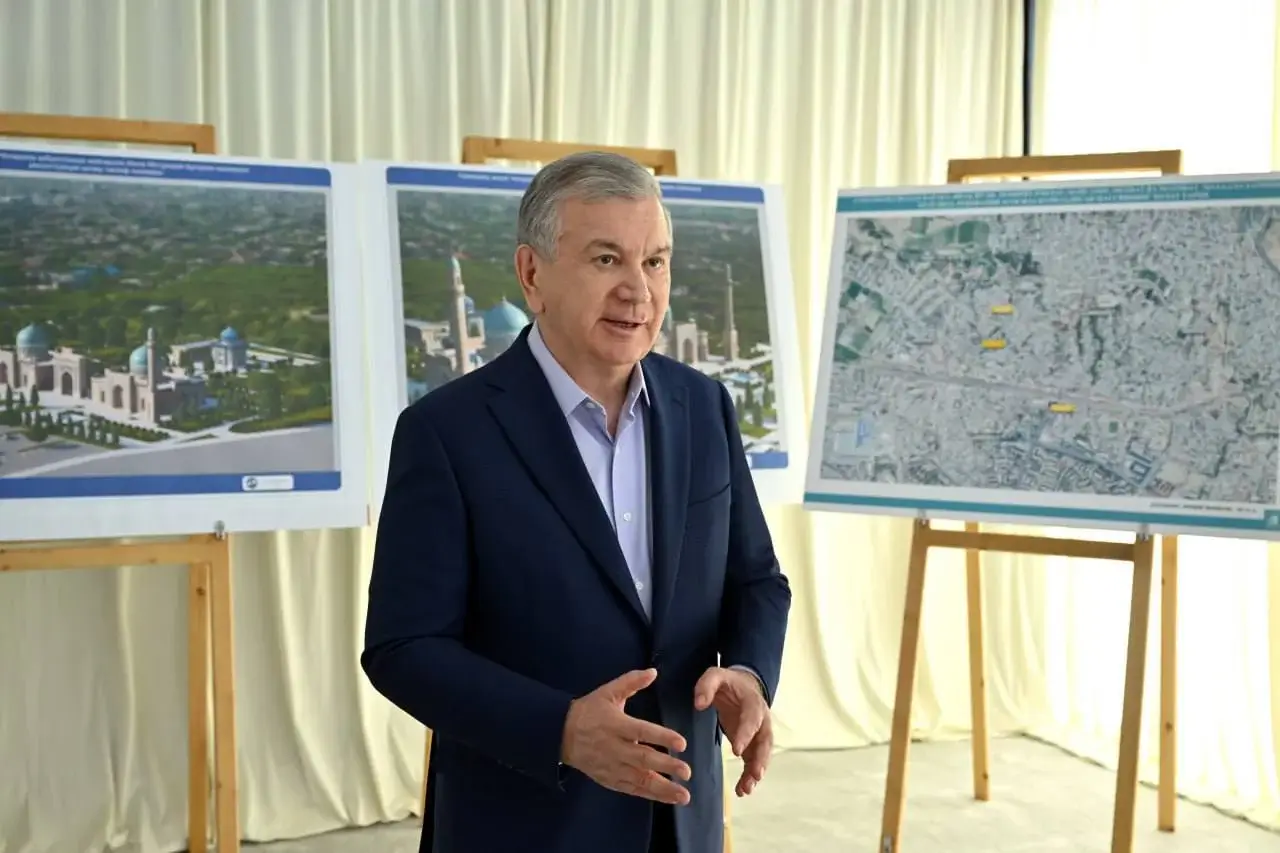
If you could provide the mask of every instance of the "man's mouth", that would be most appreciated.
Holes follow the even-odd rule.
[[[636,321],[619,320],[606,318],[605,322],[617,328],[628,330],[632,330],[637,329],[644,325],[644,323]]]

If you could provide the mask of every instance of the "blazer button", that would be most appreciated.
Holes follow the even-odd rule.
[[[655,652],[651,655],[650,666],[657,666],[661,663],[662,659],[662,652]]]

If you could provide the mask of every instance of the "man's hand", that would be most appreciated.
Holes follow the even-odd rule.
[[[572,702],[566,719],[562,751],[562,763],[583,773],[605,788],[667,804],[686,805],[690,797],[688,790],[667,777],[671,776],[687,781],[691,776],[690,767],[684,762],[655,748],[664,747],[677,754],[687,749],[686,740],[676,732],[656,724],[628,716],[623,709],[628,698],[653,683],[657,676],[656,669],[629,672]]]
[[[735,789],[738,797],[749,795],[763,778],[770,759],[773,743],[770,712],[759,683],[752,674],[743,671],[711,666],[695,685],[695,708],[700,711],[715,706],[721,726],[730,741],[733,753],[744,760],[744,768]]]

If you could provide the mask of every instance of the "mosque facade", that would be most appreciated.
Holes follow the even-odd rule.
[[[171,347],[168,353],[162,352],[152,328],[148,329],[145,342],[133,350],[125,368],[105,366],[89,355],[64,347],[55,347],[51,331],[42,324],[29,324],[18,333],[14,348],[0,347],[0,385],[28,395],[33,387],[42,395],[53,395],[65,404],[78,405],[104,417],[154,426],[183,407],[200,408],[206,399],[204,372],[239,372],[248,366],[248,343],[232,328],[224,329],[217,339]],[[197,370],[175,366],[182,354]]]
[[[527,314],[504,297],[494,306],[482,312],[477,310],[473,299],[467,295],[460,260],[454,255],[451,266],[451,294],[447,321],[405,320],[406,341],[421,351],[422,369],[409,377],[408,386],[410,403],[437,387],[474,370],[497,357],[514,343],[530,321]]]
[[[732,276],[732,267],[726,266],[724,297],[725,304],[723,338],[725,351],[717,356],[710,351],[708,331],[700,327],[695,317],[681,322],[675,322],[670,304],[653,350],[693,367],[714,361],[735,362],[740,358],[739,338],[736,323],[733,291],[736,285]]]

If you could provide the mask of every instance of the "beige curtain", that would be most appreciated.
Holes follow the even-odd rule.
[[[1195,174],[1265,172],[1280,166],[1276,77],[1277,5],[1273,0],[1223,0],[1210,6],[1190,0],[1041,0],[1038,21],[1034,135],[1037,153],[1081,153],[1178,148],[1184,151],[1184,171]],[[1179,553],[1178,789],[1187,795],[1272,826],[1280,826],[1277,744],[1280,738],[1280,570],[1274,567],[1275,547],[1266,543],[1182,536]],[[1029,722],[1033,731],[1113,767],[1119,728],[1130,572],[1084,561],[1048,560],[1046,646],[1040,660],[1050,692],[1048,716]],[[1158,642],[1151,643],[1140,771],[1145,781],[1155,781],[1158,764]],[[1153,638],[1160,629],[1158,605],[1153,611]]]

